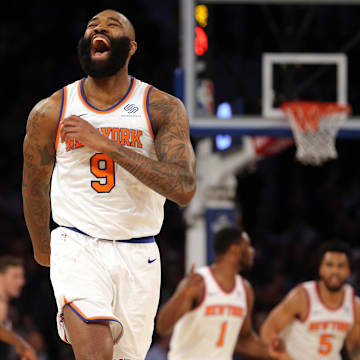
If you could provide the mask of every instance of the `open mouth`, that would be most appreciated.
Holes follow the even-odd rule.
[[[111,45],[109,39],[103,35],[96,35],[92,38],[91,45],[91,56],[96,59],[103,59],[107,58],[110,53],[111,49]]]
[[[333,283],[337,284],[338,282],[339,284],[340,280],[338,276],[331,276],[330,278],[330,282]]]

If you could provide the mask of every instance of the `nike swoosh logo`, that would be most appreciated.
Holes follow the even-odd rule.
[[[148,262],[149,264],[154,262],[156,259],[157,258],[152,259],[148,258]]]
[[[87,113],[83,113],[85,114],[76,115],[76,116],[81,117],[87,115]]]

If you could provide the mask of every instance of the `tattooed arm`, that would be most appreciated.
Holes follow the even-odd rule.
[[[61,141],[67,142],[75,138],[88,147],[108,155],[117,163],[148,187],[180,205],[185,205],[189,203],[195,192],[195,158],[189,135],[189,123],[185,108],[178,99],[154,88],[150,94],[149,105],[149,110],[156,131],[155,148],[158,160],[151,159],[123,146],[113,142],[104,137],[91,124],[77,116],[71,116],[64,119],[61,131]]]
[[[31,112],[28,119],[25,138],[23,146],[24,157],[23,178],[22,189],[23,199],[24,215],[33,246],[35,260],[41,265],[45,266],[49,266],[50,260],[50,200],[49,196],[50,186],[50,181],[55,159],[55,144],[58,118],[60,109],[61,92],[57,92],[49,98],[38,103]]]
[[[350,360],[360,360],[360,300],[357,296],[355,299],[355,323],[353,327],[349,333],[346,339],[346,346],[349,356]]]

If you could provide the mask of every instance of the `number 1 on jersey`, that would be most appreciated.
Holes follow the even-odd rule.
[[[224,321],[221,325],[221,330],[220,335],[216,344],[217,347],[222,347],[224,343],[224,339],[226,331],[227,325],[227,321]]]
[[[101,193],[108,193],[114,188],[115,184],[115,166],[114,162],[110,157],[105,154],[101,153],[97,153],[91,157],[90,162],[90,170],[93,175],[100,180],[91,180],[91,186],[96,192]]]

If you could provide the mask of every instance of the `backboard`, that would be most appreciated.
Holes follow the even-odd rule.
[[[339,136],[348,137],[360,137],[360,89],[358,85],[360,54],[356,49],[360,40],[360,33],[356,26],[360,19],[360,3],[356,1],[303,1],[299,0],[237,1],[202,1],[184,0],[182,4],[183,32],[183,63],[185,70],[185,103],[190,116],[192,135],[197,136],[213,135],[226,132],[236,135],[262,135],[285,136],[292,134],[279,108],[282,101],[293,100],[331,101],[341,103],[349,103],[353,110],[351,117],[340,130]],[[225,102],[231,105],[232,116],[221,120],[215,115],[219,105]],[[203,40],[204,33],[207,37],[207,51],[194,53],[194,42]],[[199,12],[198,5],[206,5],[206,14],[202,8],[200,14],[206,15],[206,22],[201,25],[197,16]],[[212,100],[213,106],[207,106]],[[213,111],[205,112],[213,107]],[[195,32],[196,27],[202,28]]]

